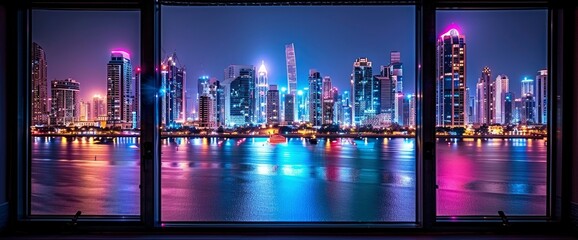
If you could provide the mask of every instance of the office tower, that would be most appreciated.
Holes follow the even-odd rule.
[[[31,87],[32,91],[31,95],[32,107],[32,125],[47,125],[49,118],[48,93],[47,70],[47,64],[45,52],[43,48],[35,42],[33,42],[31,52],[32,56],[31,57],[32,64],[31,68],[32,74],[31,78],[32,82]]]
[[[322,96],[323,100],[322,107],[322,124],[333,124],[334,120],[334,97],[333,90],[331,82],[331,78],[329,76],[325,76],[323,79],[322,88],[322,92],[323,92]]]
[[[107,117],[106,104],[106,99],[103,97],[99,95],[94,95],[93,98],[93,113],[92,115],[94,119],[100,119],[103,117]]]
[[[527,93],[531,93],[533,97],[535,95],[534,90],[534,80],[532,79],[528,79],[527,77],[523,77],[525,78],[520,82],[522,83],[521,90],[521,95],[522,97],[526,96]]]
[[[513,108],[513,122],[511,123],[517,124],[521,124],[524,118],[523,107],[523,103],[522,98],[516,98],[514,99]]]
[[[52,101],[51,114],[51,118],[50,122],[54,125],[66,126],[79,120],[78,96],[80,88],[80,84],[72,79],[68,78],[63,80],[51,80],[51,90]]]
[[[522,122],[524,124],[532,124],[536,123],[536,118],[535,113],[536,103],[534,97],[531,93],[528,92],[522,99],[522,104],[523,109]]]
[[[78,120],[81,121],[90,121],[92,120],[91,107],[91,103],[87,101],[85,101],[81,99],[79,103],[79,116]]]
[[[284,120],[287,125],[291,125],[295,120],[295,115],[294,117],[295,111],[294,112],[295,100],[295,95],[288,93],[286,93],[284,98],[284,102],[280,103],[285,105],[284,109],[283,107],[285,113],[284,116]]]
[[[547,124],[548,114],[548,88],[547,84],[548,76],[548,70],[544,69],[539,70],[536,76],[536,97],[537,123],[542,124]]]
[[[308,116],[309,110],[309,104],[308,106],[309,100],[309,88],[307,87],[302,90],[298,90],[297,92],[296,105],[298,110],[298,114],[297,117],[298,121],[303,122],[309,121],[309,114]]]
[[[512,92],[506,92],[504,95],[504,103],[503,112],[504,112],[503,116],[504,116],[502,125],[503,124],[506,125],[511,124],[513,123],[513,119],[514,101],[514,96]]]
[[[322,79],[320,73],[313,69],[309,70],[309,79],[308,77],[309,83],[309,122],[314,126],[321,126],[323,121],[322,116]]]
[[[394,117],[392,121],[402,126],[404,125],[403,113],[404,111],[403,107],[404,99],[404,94],[402,93],[395,93],[394,110]]]
[[[208,88],[210,83],[209,82],[209,76],[205,75],[201,76],[200,76],[197,81],[197,99],[204,93],[205,93],[206,88]]]
[[[351,126],[353,122],[352,121],[352,105],[349,91],[344,91],[342,95],[342,105],[343,111],[342,109],[343,119],[343,125],[347,126]]]
[[[502,74],[497,76],[495,82],[494,86],[495,92],[495,112],[494,116],[495,120],[495,123],[502,124],[508,124],[505,120],[505,112],[504,108],[505,102],[505,94],[510,91],[509,90],[509,80],[508,76]]]
[[[401,63],[401,56],[399,51],[391,51],[390,54],[390,62],[392,65],[397,63]],[[399,69],[401,69],[400,67]]]
[[[476,122],[483,125],[484,124],[489,125],[491,117],[491,104],[491,87],[493,86],[491,82],[491,71],[488,67],[484,67],[481,76],[478,80],[476,87],[476,99],[477,105],[476,114],[478,118]]]
[[[438,59],[436,68],[438,77],[436,87],[436,125],[446,127],[464,127],[466,123],[465,120],[465,92],[466,84],[466,49],[465,36],[460,34],[456,29],[453,29],[441,35],[437,42],[437,51]]]
[[[286,63],[287,69],[288,91],[291,94],[295,95],[297,92],[297,82],[296,63],[296,59],[294,45],[295,44],[291,43],[285,45]]]
[[[122,51],[111,51],[111,58],[107,65],[107,94],[106,98],[107,102],[107,122],[113,126],[118,123],[129,122],[132,120],[132,102],[134,96],[132,78],[132,67],[129,53]]]
[[[366,58],[357,58],[353,64],[353,72],[352,76],[353,84],[353,93],[354,105],[353,110],[354,124],[362,124],[364,120],[373,117],[380,112],[381,82],[377,80],[374,81],[372,73],[372,63]]]
[[[175,51],[174,53],[170,55],[162,62],[161,69],[161,98],[162,110],[161,123],[165,125],[168,128],[176,128],[185,121],[185,108],[186,110],[185,101],[186,77],[186,69],[181,65]]]
[[[135,114],[135,119],[133,119],[133,124],[136,126],[133,128],[140,128],[141,110],[140,108],[141,104],[140,102],[141,98],[141,68],[137,67],[134,74],[134,94],[133,111]]]
[[[199,105],[198,109],[199,115],[199,127],[203,129],[211,129],[215,127],[214,116],[214,114],[213,109],[214,111],[213,102],[214,104],[213,96],[210,94],[208,88],[206,91],[202,93],[199,97],[199,102],[198,100]]]
[[[333,91],[334,93],[334,105],[333,107],[334,111],[333,116],[334,114],[333,122],[338,125],[341,126],[343,123],[343,110],[342,103],[343,95],[341,94],[339,94],[338,90],[335,86]]]
[[[256,123],[259,124],[263,123],[268,122],[267,100],[269,84],[268,81],[268,74],[265,66],[263,61],[258,71],[257,78],[255,96],[256,94],[256,107],[255,111],[256,117]],[[276,107],[279,107],[278,103]],[[278,110],[276,113],[279,114]],[[280,119],[276,119],[277,121]],[[277,92],[278,95],[278,89]]]
[[[213,112],[215,120],[215,125],[216,127],[225,125],[225,101],[224,90],[223,86],[220,81],[214,78],[213,78],[210,83],[209,88],[209,93],[211,94],[213,101]]]
[[[416,124],[416,99],[415,95],[408,95],[408,97],[407,97],[409,102],[408,105],[409,109],[408,112],[408,121],[407,126],[411,128],[415,128]]]
[[[266,101],[267,99],[266,106],[266,123],[270,125],[275,125],[280,123],[280,105],[279,100],[280,102],[279,90],[277,89],[277,85],[271,85],[268,91],[267,92]]]
[[[395,87],[390,78],[387,76],[376,75],[375,77],[374,75],[374,81],[379,81],[381,82],[380,87],[381,87],[380,92],[380,113],[386,114],[390,115],[390,118],[392,118],[391,116],[393,112],[394,108],[395,92]]]
[[[230,126],[251,124],[254,120],[255,102],[254,94],[255,90],[255,68],[251,65],[231,65],[225,69],[225,79],[223,83],[225,96],[225,125]]]
[[[464,98],[466,102],[465,103],[465,122],[466,124],[470,124],[472,120],[473,109],[471,103],[470,88],[468,87],[466,87],[465,92],[465,96]]]

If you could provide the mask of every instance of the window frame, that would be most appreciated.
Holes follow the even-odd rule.
[[[531,226],[560,226],[569,208],[570,181],[571,173],[568,167],[562,168],[572,163],[561,156],[572,147],[561,141],[572,137],[561,132],[562,127],[572,124],[562,120],[564,110],[572,110],[562,108],[562,76],[570,75],[570,67],[565,67],[572,59],[563,53],[563,46],[571,44],[564,40],[563,30],[570,24],[563,24],[567,18],[562,7],[554,4],[555,0],[506,0],[502,1],[474,0],[468,2],[447,0],[385,1],[374,1],[369,3],[361,1],[303,2],[262,1],[245,2],[183,1],[188,5],[256,5],[334,5],[378,5],[407,3],[416,7],[416,115],[416,224],[404,225],[388,223],[334,224],[311,223],[279,224],[252,224],[248,223],[222,224],[176,224],[169,229],[190,228],[211,229],[224,227],[238,229],[257,228],[334,229],[339,228],[367,232],[367,227],[374,229],[405,229],[412,231],[420,229],[471,230],[496,229],[502,221],[499,217],[489,219],[465,218],[455,221],[447,221],[436,216],[435,125],[434,101],[423,101],[435,98],[435,87],[429,79],[435,78],[435,46],[436,36],[435,29],[436,11],[443,9],[518,9],[539,8],[548,10],[548,67],[549,73],[548,90],[552,100],[548,103],[548,136],[549,142],[547,154],[547,216],[541,219],[521,218],[511,218],[521,230]],[[10,219],[14,225],[26,228],[35,227],[48,229],[70,221],[68,217],[30,217],[30,172],[31,138],[29,128],[30,124],[30,52],[31,40],[30,31],[32,9],[107,10],[140,10],[141,21],[141,64],[143,68],[141,90],[143,95],[141,120],[142,124],[141,141],[143,148],[141,152],[141,214],[138,220],[96,217],[92,218],[81,217],[82,225],[88,228],[97,226],[101,229],[158,229],[167,227],[160,221],[160,117],[157,113],[161,103],[154,98],[154,89],[160,88],[160,74],[153,67],[147,68],[143,66],[158,66],[160,62],[160,5],[170,1],[155,0],[102,1],[62,0],[57,2],[28,0],[7,7],[7,18],[11,23],[6,30],[9,36],[8,44],[15,47],[8,49],[8,56],[15,56],[15,60],[7,63],[9,71],[6,78],[18,80],[8,82],[7,87],[16,91],[16,103],[8,108],[10,117],[7,123],[14,127],[7,130],[7,137],[12,140],[8,148],[13,150],[8,154],[10,174],[9,179]],[[562,146],[563,153],[559,151],[558,146]]]

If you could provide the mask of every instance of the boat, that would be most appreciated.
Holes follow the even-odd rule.
[[[274,134],[269,137],[269,143],[285,143],[286,141],[286,137],[283,136],[279,134]]]

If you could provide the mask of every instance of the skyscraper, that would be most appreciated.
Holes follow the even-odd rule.
[[[534,80],[532,79],[528,79],[527,77],[523,77],[525,78],[521,81],[522,85],[521,90],[521,95],[522,97],[526,96],[527,93],[529,93],[533,95],[535,94],[534,91]]]
[[[373,117],[380,112],[381,82],[377,80],[374,81],[372,73],[372,62],[365,58],[361,58],[357,58],[353,64],[353,71],[352,75],[353,87],[353,103],[354,105],[353,110],[354,124],[362,124],[364,120]]]
[[[523,124],[532,124],[536,123],[536,115],[535,117],[536,109],[535,111],[536,103],[534,97],[531,93],[528,92],[522,99],[522,106],[523,110],[522,121]]]
[[[113,125],[117,123],[128,122],[132,121],[132,104],[133,98],[132,67],[129,53],[122,51],[111,51],[111,58],[107,65],[107,122]]]
[[[320,73],[314,69],[309,70],[309,122],[314,126],[322,126],[322,100],[323,102],[322,95],[322,79]]]
[[[539,70],[536,76],[536,89],[537,119],[537,123],[542,124],[547,124],[548,116],[548,111],[547,113],[548,105],[548,91],[547,84],[548,74],[548,70],[544,69]]]
[[[94,95],[93,98],[93,117],[94,119],[98,119],[102,117],[107,117],[106,104],[106,99],[103,97],[99,95]]]
[[[504,109],[503,107],[504,114],[503,123],[501,123],[507,125],[513,123],[514,101],[514,96],[512,92],[506,92],[504,95]]]
[[[63,80],[52,80],[51,82],[52,90],[51,95],[52,93],[51,121],[50,119],[51,124],[55,125],[66,126],[79,120],[78,94],[80,89],[80,84],[72,79],[68,78]]]
[[[409,108],[408,121],[407,126],[409,126],[411,128],[415,128],[416,124],[416,99],[415,95],[408,95],[407,97],[409,102],[408,104]]]
[[[79,109],[78,116],[79,116],[78,120],[81,121],[91,121],[92,119],[91,103],[87,101],[81,99],[79,103]]]
[[[207,129],[211,129],[215,126],[214,119],[213,106],[214,100],[213,102],[213,97],[209,92],[207,88],[207,91],[206,91],[199,96],[199,108],[198,106],[199,112],[199,127],[202,128]]]
[[[48,99],[47,65],[45,52],[43,48],[35,42],[33,42],[31,52],[32,56],[31,57],[32,64],[31,71],[32,69],[32,74],[31,78],[32,82],[31,87],[32,91],[31,95],[32,107],[32,125],[44,125],[48,124],[49,110]]]
[[[225,101],[224,90],[223,86],[219,80],[213,79],[209,87],[209,92],[212,96],[213,102],[213,113],[215,118],[215,122],[216,126],[221,126],[225,124]]]
[[[350,92],[348,91],[344,91],[342,95],[342,105],[343,111],[342,109],[343,119],[343,125],[347,126],[351,126],[352,124],[352,105],[351,101]]]
[[[255,68],[251,65],[230,65],[225,71],[224,89],[225,95],[225,124],[228,126],[251,124],[254,120],[255,104]]]
[[[267,92],[266,103],[266,123],[272,125],[279,124],[280,122],[280,115],[279,90],[277,89],[277,85],[271,85]]]
[[[322,90],[323,94],[322,113],[322,124],[333,124],[334,119],[334,97],[333,90],[331,82],[331,78],[329,76],[325,76],[324,78],[323,76]]]
[[[493,106],[492,101],[492,89],[493,85],[491,82],[491,71],[488,67],[484,67],[481,76],[478,80],[476,91],[477,107],[476,111],[478,119],[476,123],[489,125],[491,122],[492,114],[493,110],[491,110]]]
[[[294,99],[297,94],[297,80],[296,63],[296,59],[294,46],[293,42],[285,45],[286,62],[287,70],[288,90],[288,94],[291,94]],[[294,121],[298,118],[304,118],[301,116],[299,116],[296,107],[296,101],[293,101],[293,105],[284,104],[284,110],[285,114],[284,118],[285,122],[290,122]],[[288,116],[287,112],[292,112],[290,111],[294,112]]]
[[[264,64],[263,60],[257,75],[256,90],[255,94],[256,96],[256,121],[259,124],[264,123],[269,121],[267,114],[268,113],[267,108],[267,100],[269,84],[268,81],[268,75],[267,70]],[[279,114],[279,110],[275,113]],[[276,107],[279,107],[278,103]],[[277,117],[277,121],[279,120]],[[278,95],[278,89],[277,92]]]
[[[185,121],[185,112],[186,108],[185,103],[186,75],[186,70],[180,63],[175,51],[173,54],[169,56],[162,62],[161,69],[161,97],[162,111],[161,122],[169,128],[173,127],[177,127]]]
[[[465,36],[460,34],[456,29],[452,29],[441,35],[437,42],[437,52],[438,58],[437,67],[436,102],[436,125],[447,127],[464,127],[466,123],[465,111],[466,65],[466,49]]]
[[[133,111],[136,115],[136,128],[140,128],[141,111],[140,107],[141,105],[140,101],[141,93],[140,87],[141,79],[141,68],[137,67],[134,74],[134,94]]]
[[[495,80],[494,88],[495,90],[495,112],[494,116],[495,120],[495,123],[504,124],[505,124],[509,123],[505,121],[505,94],[510,91],[509,90],[509,80],[508,76],[501,74],[503,75],[498,75]]]

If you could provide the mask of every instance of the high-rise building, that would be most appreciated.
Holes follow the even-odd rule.
[[[437,42],[437,51],[438,59],[436,71],[438,77],[436,87],[436,125],[447,127],[464,127],[466,123],[465,108],[466,101],[465,97],[466,79],[466,47],[465,36],[460,34],[456,29],[452,29],[441,35]]]
[[[51,114],[51,118],[50,122],[54,125],[66,126],[79,120],[79,108],[78,106],[80,85],[81,84],[72,79],[68,78],[63,80],[52,80],[51,85],[52,93],[51,91],[52,101]]]
[[[255,111],[256,115],[256,123],[259,124],[264,123],[269,121],[267,107],[267,99],[269,86],[268,79],[268,75],[267,70],[264,64],[263,60],[262,63],[258,71],[257,78],[255,96],[256,94],[256,107]],[[275,113],[279,114],[279,110]],[[276,107],[279,107],[278,103]],[[279,120],[277,117],[277,121]],[[277,92],[278,95],[278,89]]]
[[[301,122],[304,122],[309,121],[309,92],[309,88],[307,87],[303,89],[305,90],[298,90],[297,93],[296,104],[298,111],[298,116],[297,120]]]
[[[495,108],[494,115],[495,123],[502,124],[508,124],[505,120],[505,112],[504,108],[505,102],[505,94],[510,91],[509,90],[509,80],[508,76],[502,74],[497,76],[494,84]]]
[[[394,102],[395,106],[394,120],[392,121],[402,126],[405,124],[405,119],[403,118],[404,112],[404,94],[400,92],[399,92],[395,94],[396,97]]]
[[[491,71],[488,67],[484,67],[481,76],[478,81],[476,90],[477,108],[476,110],[478,119],[477,118],[477,123],[482,124],[490,125],[493,111],[492,96],[492,89],[493,85],[491,81]]]
[[[516,124],[520,124],[522,123],[524,119],[523,102],[522,98],[515,98],[514,101],[513,105],[513,109],[512,113],[513,117],[512,123]]]
[[[93,113],[92,115],[94,119],[98,119],[103,117],[107,117],[106,104],[106,99],[103,97],[99,95],[94,95],[93,98]]]
[[[296,95],[297,93],[297,82],[296,61],[296,57],[295,52],[294,45],[295,44],[291,43],[285,45],[286,63],[287,69],[288,91],[291,94]]]
[[[504,95],[504,103],[503,112],[504,112],[503,116],[504,116],[502,125],[503,124],[505,125],[512,124],[513,122],[514,99],[514,94],[511,92],[506,92]]]
[[[185,121],[185,112],[186,108],[185,103],[186,75],[186,70],[181,64],[175,52],[163,60],[161,67],[161,103],[162,105],[161,114],[162,112],[161,121],[167,128],[177,127]]]
[[[339,92],[337,88],[335,86],[333,89],[334,98],[334,102],[333,109],[334,109],[333,116],[333,123],[338,125],[342,125],[343,123],[343,116],[342,97],[343,97],[341,93],[340,95]]]
[[[91,121],[92,119],[91,103],[87,101],[85,101],[81,99],[79,103],[79,116],[78,120],[81,121]]]
[[[199,127],[205,129],[211,129],[215,127],[214,115],[213,110],[214,110],[213,106],[214,100],[213,102],[213,97],[209,92],[207,88],[207,91],[206,91],[199,96],[199,108],[198,106],[199,112]]]
[[[285,105],[284,109],[283,107],[285,113],[284,116],[284,120],[286,124],[291,125],[295,120],[295,115],[294,117],[295,111],[294,112],[295,100],[295,95],[288,93],[284,95],[284,102],[280,103]]]
[[[332,88],[331,79],[328,75],[323,78],[322,88],[323,94],[322,98],[323,98],[322,108],[323,110],[322,115],[323,121],[322,119],[322,124],[333,124],[334,122],[334,89]]]
[[[342,95],[342,105],[343,111],[342,109],[343,119],[343,125],[347,126],[351,126],[353,124],[352,117],[352,105],[351,101],[350,92],[348,91],[344,91]]]
[[[225,124],[228,126],[251,124],[254,120],[255,99],[254,95],[255,89],[255,68],[251,65],[230,65],[225,71],[224,89],[225,97]]]
[[[539,70],[536,76],[536,97],[537,123],[542,124],[547,124],[548,116],[548,110],[547,112],[548,106],[548,89],[547,85],[548,77],[548,70],[544,69]]]
[[[380,92],[380,113],[385,114],[389,114],[391,119],[392,118],[391,116],[394,111],[394,106],[395,106],[394,102],[395,98],[395,87],[390,78],[387,76],[376,75],[375,77],[374,75],[374,81],[379,81],[381,82],[380,87],[381,87]]]
[[[536,112],[535,107],[536,109],[536,103],[534,97],[531,93],[528,92],[522,99],[522,106],[523,110],[522,121],[523,124],[532,124],[536,123],[536,118],[535,114]]]
[[[270,86],[267,92],[266,103],[266,123],[271,125],[275,125],[280,123],[280,115],[279,90],[277,89],[277,85],[270,85]]]
[[[527,93],[531,93],[529,94],[535,95],[534,90],[534,80],[532,79],[528,79],[527,77],[523,77],[525,78],[520,82],[522,83],[521,90],[521,95],[522,97],[526,96]]]
[[[33,42],[31,52],[32,56],[31,57],[32,65],[31,69],[32,73],[31,79],[32,81],[31,87],[32,91],[31,95],[32,107],[32,125],[47,125],[49,118],[48,93],[47,70],[47,66],[46,55],[44,49],[39,45],[35,42]]]
[[[309,79],[308,77],[309,83],[309,122],[314,126],[321,126],[323,121],[322,114],[322,100],[323,102],[322,95],[322,79],[320,73],[314,69],[309,70]]]
[[[135,71],[134,78],[134,94],[133,111],[135,114],[136,122],[132,122],[137,126],[134,128],[140,128],[141,110],[140,105],[141,107],[141,101],[140,103],[141,97],[141,68],[137,67]]]
[[[362,124],[367,119],[371,118],[376,115],[381,111],[380,105],[381,91],[381,82],[378,80],[374,80],[372,73],[372,62],[367,58],[357,58],[353,64],[353,71],[352,75],[353,87],[353,103],[354,105],[353,110],[354,124]]]
[[[106,96],[107,104],[107,122],[113,125],[117,123],[128,122],[132,121],[132,117],[133,107],[132,103],[134,99],[132,71],[132,67],[129,53],[122,51],[111,51],[111,58],[107,65],[107,98]]]
[[[416,99],[415,95],[409,95],[409,93],[407,97],[409,102],[408,104],[409,108],[408,121],[407,126],[411,128],[415,128],[416,126]]]
[[[218,126],[223,126],[225,123],[225,101],[224,90],[223,86],[220,81],[216,79],[212,79],[209,86],[209,93],[211,94],[213,101],[213,112],[215,120],[215,125]]]

